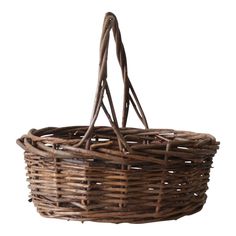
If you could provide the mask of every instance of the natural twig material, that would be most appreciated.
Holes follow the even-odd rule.
[[[107,13],[105,17],[100,48],[100,67],[97,91],[90,126],[80,126],[57,128],[51,127],[38,130],[33,129],[16,141],[25,151],[25,160],[27,164],[27,172],[31,197],[40,214],[47,217],[73,220],[109,222],[119,223],[123,222],[138,223],[174,219],[200,211],[206,200],[206,193],[212,159],[218,148],[219,144],[212,135],[166,129],[149,129],[145,115],[132,85],[128,77],[126,56],[116,17],[111,13]],[[111,95],[107,81],[107,62],[109,35],[112,28],[116,44],[117,56],[121,68],[124,85],[122,128],[119,127]],[[144,129],[126,127],[130,103],[145,127]],[[94,126],[101,107],[103,109],[110,123],[111,127],[98,127]],[[102,100],[107,95],[110,112]]]

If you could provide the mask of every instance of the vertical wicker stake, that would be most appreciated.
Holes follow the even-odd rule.
[[[165,138],[159,137],[160,139],[164,139],[167,143],[166,147],[166,151],[164,159],[166,168],[163,168],[161,179],[159,195],[158,194],[158,199],[156,209],[156,213],[159,214],[160,214],[161,208],[161,204],[162,198],[164,191],[165,184],[167,172],[168,170],[168,153],[170,149],[170,144],[169,140]]]
[[[32,200],[41,216],[71,220],[108,222],[119,223],[125,222],[134,223],[140,223],[174,219],[200,211],[205,203],[207,186],[213,157],[219,148],[219,144],[212,135],[169,129],[149,129],[145,115],[128,75],[127,60],[117,20],[114,14],[107,13],[104,20],[100,46],[100,58],[97,90],[91,120],[89,126],[51,127],[30,130],[27,135],[22,136],[17,142],[25,151],[25,159],[27,166],[27,173],[29,180]],[[122,127],[119,127],[110,89],[107,80],[107,62],[110,31],[113,31],[116,47],[117,58],[121,69],[124,87]],[[145,128],[126,128],[130,104],[132,106]],[[101,107],[110,123],[110,126],[95,126]],[[108,99],[108,106],[102,101],[105,95]]]
[[[55,170],[54,173],[54,177],[56,181],[55,180],[56,195],[57,203],[56,201],[56,206],[58,207],[60,206],[60,202],[59,202],[61,195],[59,194],[60,190],[59,186],[58,188],[59,174],[60,173],[59,166],[59,159],[57,158],[53,158],[54,160],[54,166]],[[57,144],[53,144],[53,148],[56,150],[58,146]]]

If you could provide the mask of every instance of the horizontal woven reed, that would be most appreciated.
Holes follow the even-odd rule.
[[[132,85],[128,77],[126,57],[116,17],[111,13],[107,13],[104,22],[101,40],[98,86],[90,126],[78,126],[58,128],[50,127],[37,130],[33,129],[16,141],[25,151],[25,159],[27,166],[27,174],[31,193],[30,197],[41,216],[71,220],[121,223],[123,222],[140,223],[174,219],[200,211],[206,200],[206,193],[212,159],[220,145],[212,135],[168,129],[150,129],[142,108]],[[121,68],[124,86],[122,129],[118,124],[112,99],[107,80],[107,61],[109,37],[112,28],[116,43],[117,57]],[[127,118],[130,103],[144,126],[143,129],[126,127]],[[98,116],[101,107],[105,113],[111,126],[95,126],[95,122]],[[105,94],[108,99],[109,111],[103,100]]]

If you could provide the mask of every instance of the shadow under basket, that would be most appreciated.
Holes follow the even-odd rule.
[[[183,216],[192,214],[201,210],[206,200],[206,193],[212,159],[220,145],[212,135],[168,129],[150,129],[139,101],[127,73],[127,64],[117,20],[114,14],[108,12],[105,17],[101,39],[99,73],[97,92],[91,121],[89,126],[78,126],[58,128],[50,127],[37,130],[33,129],[16,141],[25,151],[25,157],[29,187],[31,191],[30,197],[41,216],[71,220],[122,223],[122,222],[141,223],[173,219],[177,219]],[[122,129],[118,124],[107,80],[107,59],[110,30],[113,30],[114,37],[116,42],[117,56],[121,69],[124,86]],[[126,127],[130,103],[145,127],[143,129]],[[95,126],[95,122],[98,116],[101,107],[108,118],[111,126]],[[105,94],[108,98],[109,112],[103,100]]]

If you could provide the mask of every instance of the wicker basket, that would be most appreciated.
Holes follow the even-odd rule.
[[[206,200],[206,193],[212,159],[218,148],[219,144],[212,135],[168,129],[149,129],[145,116],[133,87],[128,77],[126,57],[116,17],[111,13],[107,13],[105,17],[101,39],[100,52],[99,80],[91,122],[89,126],[78,126],[58,128],[53,127],[45,128],[39,130],[33,129],[16,141],[25,151],[25,159],[27,166],[27,174],[31,193],[30,197],[41,216],[71,220],[109,222],[119,223],[123,222],[140,223],[174,219],[200,211]],[[117,56],[122,72],[124,87],[122,129],[118,124],[107,80],[107,61],[109,37],[112,28],[116,44]],[[145,128],[127,128],[126,123],[130,104],[132,105]],[[110,127],[98,127],[94,126],[101,107],[104,111],[110,123]],[[110,113],[103,101],[104,94],[108,99]]]

